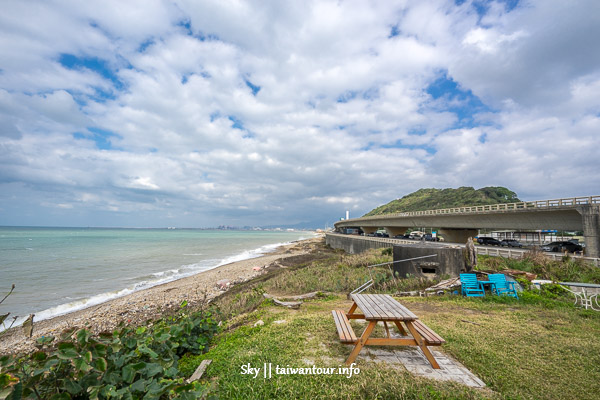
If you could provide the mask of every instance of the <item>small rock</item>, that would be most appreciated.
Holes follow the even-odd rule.
[[[265,325],[264,324],[264,321],[260,320],[258,320],[254,325],[254,327],[261,326]]]
[[[216,282],[217,287],[218,287],[222,290],[223,290],[230,286],[231,283],[229,279],[223,279]]]

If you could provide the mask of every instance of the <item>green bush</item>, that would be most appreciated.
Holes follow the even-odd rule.
[[[166,399],[176,397],[182,399],[196,399],[206,394],[207,388],[197,382],[186,384],[178,369],[178,359],[185,353],[199,354],[207,351],[209,342],[218,331],[218,327],[210,312],[201,312],[190,315],[183,314],[160,321],[153,326],[134,329],[126,327],[93,338],[85,328],[78,331],[70,330],[63,332],[57,340],[52,336],[39,338],[37,343],[38,351],[25,356],[4,356],[0,358],[0,398],[11,400],[25,398],[50,399]]]
[[[600,284],[600,268],[597,267],[587,262],[567,256],[563,257],[560,261],[551,260],[542,253],[538,251],[529,251],[523,255],[522,259],[513,259],[483,255],[478,257],[478,265],[477,269],[484,270],[501,271],[507,269],[511,269],[529,272],[537,275],[538,279],[547,279],[559,282],[562,281],[592,283]]]

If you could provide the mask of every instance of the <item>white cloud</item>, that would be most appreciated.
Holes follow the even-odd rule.
[[[567,6],[555,1],[529,1],[509,11],[503,2],[489,2],[486,14],[481,16],[471,0],[458,5],[445,1],[346,2],[322,1],[298,2],[158,1],[129,3],[6,1],[0,22],[0,224],[165,225],[208,226],[222,223],[250,225],[319,220],[334,222],[347,208],[358,214],[422,187],[505,185],[527,199],[583,195],[600,186],[599,178],[589,174],[597,161],[600,120],[599,22],[596,1],[579,1]],[[112,75],[83,66],[72,68],[59,64],[62,54],[103,62]],[[428,92],[429,86],[445,77],[457,84],[439,96]]]

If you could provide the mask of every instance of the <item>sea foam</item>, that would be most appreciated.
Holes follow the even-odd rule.
[[[249,259],[255,258],[274,251],[279,247],[293,243],[288,241],[264,245],[257,248],[243,251],[220,260],[215,259],[207,260],[197,263],[183,265],[179,268],[162,271],[142,276],[129,278],[129,281],[136,281],[123,289],[103,293],[84,298],[73,299],[67,296],[63,299],[67,301],[62,304],[40,311],[35,312],[35,316],[34,321],[44,320],[74,312],[125,296],[135,292],[190,276],[225,265]],[[13,326],[20,326],[28,316],[24,316],[17,319]],[[7,319],[4,326],[0,326],[0,331],[6,329],[10,323]],[[303,240],[306,238],[303,237],[297,240]]]

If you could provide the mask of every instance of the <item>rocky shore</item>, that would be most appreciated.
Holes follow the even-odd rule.
[[[270,266],[282,258],[309,253],[312,244],[321,241],[321,238],[313,238],[282,246],[263,256],[229,264],[185,278],[160,285],[75,312],[40,321],[34,321],[32,338],[26,337],[21,327],[16,327],[0,335],[0,354],[14,353],[35,350],[34,343],[38,337],[58,334],[64,330],[72,327],[81,328],[86,327],[94,333],[112,330],[121,322],[136,326],[152,319],[156,319],[177,309],[183,301],[187,301],[189,305],[193,306],[205,301],[209,301],[234,285],[246,281],[266,272]]]

